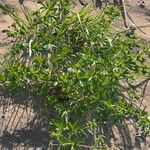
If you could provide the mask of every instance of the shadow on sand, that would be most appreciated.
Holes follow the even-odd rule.
[[[32,148],[32,149],[36,149],[38,148],[44,150],[48,149],[49,141],[49,132],[48,134],[49,128],[49,121],[51,117],[51,114],[46,112],[42,103],[43,102],[38,99],[31,100],[28,96],[24,96],[29,94],[25,93],[27,94],[21,96],[10,98],[8,95],[8,91],[6,90],[1,90],[0,111],[0,127],[1,125],[0,132],[0,149],[6,149],[10,150],[17,149],[19,150],[24,149],[26,150]]]

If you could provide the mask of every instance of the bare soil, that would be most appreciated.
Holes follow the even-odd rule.
[[[49,128],[48,121],[52,114],[47,114],[44,109],[42,102],[37,99],[31,100],[27,92],[27,94],[17,97],[11,97],[7,94],[7,90],[5,91],[1,91],[0,96],[0,149],[5,150],[47,150],[48,148],[49,137],[48,132]],[[132,127],[128,127],[128,124],[126,124],[121,128],[114,128],[113,131],[108,127],[106,127],[102,130],[106,131],[106,136],[111,139],[109,132],[114,132],[118,134],[115,137],[115,142],[122,146],[126,150],[150,150],[150,140],[147,138],[147,145],[144,145],[143,143],[135,141],[135,131]],[[138,4],[138,0],[126,0],[126,5],[127,11],[132,18],[133,22],[128,18],[128,24],[130,25],[134,22],[137,26],[146,25],[150,25],[150,0],[145,0],[145,8],[140,8]],[[6,33],[3,32],[11,25],[12,21],[8,16],[3,14],[0,11],[0,54],[4,54],[9,51],[9,49],[13,41],[12,39],[8,39]],[[146,110],[150,113],[150,101],[149,103],[150,95],[150,83],[145,81],[139,88],[144,89],[145,86],[145,92],[143,102],[144,106],[146,106]],[[136,34],[145,41],[149,43],[150,41],[150,26],[143,28],[141,32],[138,28]],[[8,5],[10,9],[15,5],[19,13],[21,13],[21,6],[18,0],[3,0],[4,3]],[[36,9],[34,8],[39,7],[31,0],[25,0],[24,5],[31,10]],[[115,28],[124,28],[124,25],[121,19]],[[74,9],[77,11],[83,7],[78,3]],[[119,149],[113,143],[112,149],[115,150]]]

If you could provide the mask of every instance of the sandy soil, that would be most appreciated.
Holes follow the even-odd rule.
[[[41,150],[48,149],[48,145],[49,137],[47,132],[48,130],[48,120],[46,116],[51,117],[51,114],[47,114],[44,110],[41,102],[35,100],[34,101],[25,96],[11,98],[7,95],[7,91],[1,91],[0,96],[1,97],[0,102],[0,149],[7,150],[30,150],[35,149]],[[145,0],[146,7],[143,9],[138,6],[137,0],[126,0],[127,10],[134,22],[137,26],[146,25],[150,24],[150,0]],[[6,33],[2,32],[13,22],[9,17],[5,15],[0,12],[0,54],[5,54],[8,50],[13,41],[7,38]],[[126,127],[124,127],[125,133],[120,130],[114,128],[115,132],[118,132],[118,142],[121,138],[124,141],[125,147],[124,149],[129,150],[135,149],[135,148],[132,147],[136,144],[133,137],[127,133],[132,133],[132,136],[135,136],[134,129],[133,131],[131,127],[129,132]],[[145,27],[147,28],[142,28],[142,33],[139,29],[136,32],[138,36],[148,42],[150,42],[150,27]],[[150,104],[149,100],[150,94],[150,85],[148,82],[147,84],[145,96],[143,103],[147,106],[147,110],[150,114]],[[21,13],[20,7],[21,7],[18,0],[2,0],[11,7],[15,4],[19,12]],[[25,0],[24,3],[26,7],[32,10],[37,7],[32,0]],[[142,148],[138,145],[136,149],[149,150],[149,141],[146,146],[142,144]],[[124,28],[121,20],[117,27],[120,28]],[[75,9],[77,10],[83,7],[79,5]],[[128,19],[128,25],[134,23]],[[145,84],[141,86],[143,88]],[[113,148],[116,150],[119,148]],[[39,102],[37,106],[37,101]],[[124,144],[119,144],[122,145]]]

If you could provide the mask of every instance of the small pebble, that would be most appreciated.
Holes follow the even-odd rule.
[[[4,113],[1,117],[2,117],[3,120],[5,117]]]

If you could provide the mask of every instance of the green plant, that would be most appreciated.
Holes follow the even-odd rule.
[[[55,146],[59,149],[80,149],[89,148],[94,150],[99,149],[108,149],[104,142],[105,136],[97,130],[104,124],[108,124],[112,126],[116,126],[123,123],[124,120],[131,120],[136,119],[142,127],[143,122],[148,124],[147,113],[135,105],[139,98],[136,90],[131,87],[129,83],[138,77],[149,73],[149,69],[144,63],[145,54],[148,53],[148,49],[142,45],[139,39],[134,35],[127,37],[124,32],[116,37],[110,23],[115,21],[120,14],[119,9],[112,7],[108,7],[97,14],[93,13],[91,8],[87,7],[77,13],[71,12],[71,0],[65,0],[53,1],[49,0],[44,2],[37,1],[42,7],[34,12],[29,12],[24,7],[24,20],[16,13],[12,12],[1,6],[2,10],[14,19],[14,23],[12,26],[13,31],[8,31],[8,36],[15,38],[16,40],[6,60],[3,64],[2,73],[0,77],[2,86],[8,87],[13,94],[20,93],[27,89],[35,95],[43,98],[45,106],[50,106],[55,108],[55,116],[50,122],[50,136],[54,141],[49,142],[51,147]],[[140,50],[134,54],[133,49]],[[126,81],[127,86],[124,85]],[[91,142],[87,143],[90,139]]]

